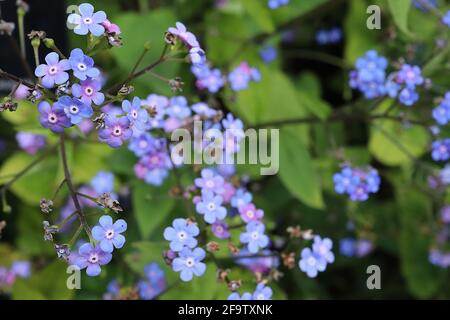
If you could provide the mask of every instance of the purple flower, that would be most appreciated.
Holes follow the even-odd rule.
[[[230,238],[230,233],[228,227],[228,226],[225,222],[221,221],[216,221],[216,222],[212,224],[211,229],[213,233],[217,238],[222,239],[226,239]]]
[[[432,159],[435,161],[447,161],[450,157],[450,139],[449,138],[442,140],[438,140],[432,143]]]
[[[92,187],[97,194],[108,193],[109,193],[113,192],[114,186],[114,177],[113,173],[104,171],[100,171],[91,179],[91,183],[90,183]]]
[[[278,257],[273,255],[273,253],[269,250],[264,250],[260,252],[258,257],[250,256],[249,258],[249,253],[247,249],[243,247],[239,254],[242,258],[236,259],[236,263],[248,269],[253,272],[267,274],[271,270],[278,267],[280,262]]]
[[[326,268],[327,263],[325,258],[314,252],[309,248],[304,248],[301,253],[301,259],[299,262],[299,266],[300,270],[306,273],[308,277],[313,278],[317,276],[318,272],[323,272]]]
[[[72,26],[75,34],[82,35],[86,35],[90,32],[95,36],[101,36],[105,31],[105,27],[101,24],[104,23],[107,17],[104,11],[99,11],[94,13],[94,7],[90,4],[84,3],[79,6],[79,10],[80,14],[74,13],[69,15],[67,20]]]
[[[271,288],[267,286],[263,283],[259,283],[256,288],[255,292],[253,294],[253,300],[271,300],[271,298],[273,293]]]
[[[440,104],[439,106],[435,107],[432,111],[432,115],[435,120],[436,120],[437,124],[442,125],[446,125],[450,120],[450,106],[445,104]]]
[[[183,119],[191,115],[191,111],[189,107],[188,106],[187,100],[185,97],[181,96],[177,96],[170,99],[169,107],[167,108],[166,113],[169,116],[174,118]]]
[[[117,118],[109,116],[105,119],[105,127],[99,131],[99,137],[100,141],[108,143],[111,147],[116,148],[120,147],[122,144],[132,136],[132,131],[130,128],[130,121],[125,117]]]
[[[261,76],[258,70],[249,66],[247,62],[242,62],[239,66],[230,73],[228,77],[231,87],[233,91],[239,91],[247,89],[250,81],[260,81]]]
[[[196,210],[199,214],[204,215],[205,222],[212,224],[218,220],[222,220],[226,217],[227,211],[222,205],[223,199],[221,196],[215,195],[212,191],[208,190],[202,190],[202,198],[200,202],[196,204]]]
[[[191,69],[197,79],[196,84],[197,88],[201,90],[207,89],[210,93],[216,93],[224,86],[225,82],[220,69],[211,69],[205,64],[200,65],[193,65]]]
[[[205,51],[199,47],[194,47],[189,50],[189,58],[192,64],[202,64],[206,62],[206,58]]]
[[[141,101],[138,97],[134,97],[134,98],[131,104],[130,101],[126,100],[125,99],[122,103],[122,110],[127,113],[127,116],[130,122],[131,126],[136,128],[139,130],[145,130],[145,124],[147,123],[148,119],[148,114],[146,110],[141,108]]]
[[[101,75],[98,69],[94,67],[94,60],[90,57],[84,54],[82,50],[78,48],[72,50],[69,59],[69,61],[75,77],[81,80],[86,80],[88,77],[93,78],[97,78]]]
[[[354,176],[353,170],[349,167],[344,167],[340,173],[336,173],[333,177],[333,179],[335,187],[335,191],[339,194],[347,193],[352,191],[360,181],[360,180],[359,176],[355,175]]]
[[[99,225],[94,226],[92,230],[92,235],[95,240],[100,241],[99,245],[101,249],[105,252],[109,253],[113,252],[114,248],[118,249],[122,248],[125,242],[125,237],[120,234],[127,230],[127,224],[122,218],[113,223],[112,217],[105,215],[99,219]]]
[[[60,106],[56,104],[52,107],[47,101],[41,101],[38,106],[38,111],[40,112],[39,121],[42,126],[49,129],[55,133],[61,133],[65,130],[63,129],[71,126],[70,119],[66,115],[64,111]]]
[[[256,209],[255,205],[252,203],[250,203],[239,207],[240,216],[245,223],[248,223],[252,221],[259,221],[263,218],[264,214],[263,210],[259,209]]]
[[[145,132],[137,137],[132,137],[129,144],[128,148],[135,153],[136,156],[141,157],[151,152],[154,148],[154,139],[149,133]]]
[[[16,262],[15,260],[11,266],[10,272],[11,272],[17,276],[21,277],[22,278],[26,278],[30,277],[31,273],[31,265],[29,261],[21,260],[17,260]]]
[[[30,132],[18,132],[16,135],[16,139],[20,148],[26,152],[31,155],[35,154],[46,146],[47,141],[45,136],[43,135],[38,134],[34,134]]]
[[[264,63],[268,64],[276,60],[277,56],[277,51],[275,47],[271,46],[265,46],[259,51],[260,56]]]
[[[416,66],[412,66],[408,64],[404,64],[398,72],[397,75],[397,81],[401,84],[405,84],[407,88],[414,89],[417,85],[421,85],[425,82],[421,74],[421,70],[420,67]]]
[[[81,269],[87,268],[85,273],[89,276],[98,276],[101,272],[101,266],[107,264],[111,261],[112,257],[111,253],[104,252],[99,246],[93,246],[89,243],[84,243],[79,249],[78,256],[75,262],[76,265]]]
[[[46,64],[42,64],[38,66],[35,70],[35,76],[42,78],[42,85],[47,88],[52,88],[56,85],[63,84],[69,80],[69,75],[66,71],[71,69],[69,61],[66,58],[60,61],[57,53],[51,51],[45,58]]]
[[[442,23],[443,23],[448,27],[450,28],[450,10],[448,11],[447,11],[445,15],[443,15],[442,19]]]
[[[207,118],[211,118],[217,115],[217,111],[209,107],[206,103],[200,102],[201,103],[197,103],[191,106],[191,108],[195,113],[199,115]]]
[[[205,251],[200,248],[195,248],[194,250],[190,250],[190,249],[186,247],[181,251],[179,252],[179,256],[172,261],[172,267],[175,272],[181,272],[180,275],[181,280],[186,282],[191,281],[194,275],[198,277],[203,275],[206,270],[206,265],[202,261],[205,257]]]
[[[194,182],[195,182],[195,185],[203,190],[208,190],[213,192],[217,194],[222,194],[224,191],[224,180],[222,176],[215,174],[214,170],[208,169],[203,169],[201,172],[201,178],[196,178]]]
[[[101,88],[101,82],[98,80],[91,79],[87,79],[79,83],[81,84],[73,84],[72,89],[72,93],[75,97],[80,98],[81,101],[90,106],[92,102],[96,105],[100,105],[104,102],[105,98],[104,94],[100,92]]]
[[[359,257],[363,257],[367,255],[372,251],[373,247],[373,245],[371,241],[366,239],[361,239],[357,241],[356,246],[356,255]]]
[[[144,273],[147,279],[139,281],[137,286],[139,290],[139,294],[140,298],[145,300],[149,300],[153,299],[160,294],[166,289],[167,285],[165,273],[157,263],[152,263],[144,267]]]
[[[188,31],[184,24],[180,22],[176,22],[176,28],[172,27],[168,29],[168,32],[176,36],[182,41],[190,48],[197,47],[199,47],[199,44],[194,34]]]
[[[58,99],[58,101],[54,104],[54,108],[57,107],[63,110],[68,118],[69,118],[72,124],[78,124],[85,118],[90,118],[93,114],[93,110],[91,106],[85,104],[81,101],[75,98],[72,98],[68,96],[63,96]]]
[[[141,105],[148,110],[151,110],[152,114],[149,118],[148,123],[151,128],[164,128],[164,123],[163,119],[166,114],[165,110],[169,105],[169,100],[167,97],[154,94],[150,94],[146,99],[141,101]]]
[[[240,207],[245,205],[251,202],[252,200],[252,194],[243,189],[238,189],[233,197],[232,196],[231,202],[231,206],[239,209]]]
[[[168,241],[170,241],[170,248],[172,251],[179,252],[185,247],[192,248],[196,248],[198,241],[194,238],[199,235],[199,229],[195,223],[191,223],[184,219],[179,218],[174,220],[172,224],[173,227],[167,227],[164,231],[164,238]]]
[[[269,243],[269,238],[264,234],[265,228],[264,223],[253,221],[246,225],[246,232],[240,235],[240,243],[247,244],[248,250],[251,254],[256,254],[260,248],[266,248]]]
[[[319,235],[314,237],[314,242],[312,246],[313,251],[323,257],[327,263],[333,263],[335,258],[333,252],[331,251],[333,244],[331,239],[327,238],[322,239]]]
[[[243,293],[241,297],[239,294],[240,293],[234,292],[232,293],[231,293],[227,299],[228,300],[252,300],[253,298],[251,293],[247,292]]]

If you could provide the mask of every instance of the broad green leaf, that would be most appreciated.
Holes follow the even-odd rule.
[[[391,12],[392,17],[395,22],[400,30],[404,33],[409,36],[411,36],[411,32],[409,30],[408,23],[408,19],[409,13],[411,6],[411,0],[388,0],[388,5]]]
[[[58,160],[56,156],[52,155],[48,155],[46,158],[37,164],[30,170],[16,181],[12,185],[10,189],[16,196],[20,198],[28,204],[35,205],[39,203],[40,199],[44,197],[48,198],[52,196],[55,188],[56,188],[59,182],[56,181],[57,171],[57,164]],[[36,160],[38,156],[32,156],[22,152],[17,152],[8,158],[1,168],[0,171],[0,176],[4,176],[15,175],[20,172],[35,160]]]
[[[295,19],[309,13],[320,6],[328,2],[328,0],[310,0],[306,1],[290,1],[289,5],[280,7],[276,10],[273,10],[272,13],[275,19],[277,25],[281,25],[293,19]]]
[[[132,197],[134,213],[139,227],[140,232],[143,238],[147,238],[160,226],[175,204],[175,200],[168,195],[168,183],[167,181],[163,187],[155,187],[148,185],[141,181],[137,181],[133,186]]]
[[[311,207],[321,209],[325,207],[324,203],[318,175],[314,166],[310,155],[307,149],[304,145],[301,140],[290,132],[284,129],[280,129],[280,162],[279,175],[284,184],[290,192],[302,202]]]
[[[77,183],[86,183],[90,181],[95,174],[99,171],[103,170],[107,170],[109,161],[108,156],[113,153],[113,149],[106,144],[81,143],[74,146],[73,157],[72,166],[71,164],[72,175]]]
[[[406,184],[397,185],[397,194],[401,219],[400,248],[401,266],[402,272],[407,281],[407,284],[412,293],[418,298],[432,298],[437,292],[442,283],[444,274],[442,270],[430,264],[428,260],[429,251],[431,243],[431,237],[424,232],[424,228],[430,223],[431,211],[432,209],[430,199],[424,194],[407,187]]]
[[[262,2],[259,0],[246,0],[241,2],[247,12],[256,22],[264,32],[270,33],[274,31],[275,27],[273,21],[266,3]]]

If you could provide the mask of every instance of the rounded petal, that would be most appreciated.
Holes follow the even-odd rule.
[[[112,241],[115,247],[118,249],[122,248],[126,241],[125,237],[122,235],[119,234],[115,236]]]
[[[189,269],[183,269],[180,274],[180,277],[182,281],[187,282],[192,280],[193,276],[193,271]]]
[[[91,264],[87,266],[86,273],[87,275],[92,277],[94,276],[98,276],[101,272],[101,267],[97,264]]]
[[[103,215],[99,220],[100,225],[104,227],[104,228],[108,228],[112,226],[113,225],[113,221],[111,217],[107,215]]]
[[[96,105],[100,105],[104,102],[105,98],[104,94],[100,92],[96,93],[92,99],[92,100]]]
[[[125,220],[121,219],[120,219],[116,221],[113,226],[116,233],[121,233],[127,230],[127,224]]]
[[[46,88],[50,89],[54,87],[55,81],[54,77],[52,77],[47,75],[42,78],[42,85]]]
[[[56,75],[55,79],[55,83],[58,84],[62,84],[68,81],[69,80],[69,76],[67,72],[60,72]]]
[[[171,227],[167,227],[166,229],[165,227],[164,233],[163,235],[166,240],[170,241],[174,239],[175,239],[176,235],[175,229]]]
[[[102,25],[98,24],[93,24],[89,26],[89,30],[93,35],[98,37],[102,35],[105,31],[105,29]]]
[[[47,74],[48,68],[48,66],[44,64],[42,64],[38,66],[35,70],[35,76],[40,77],[42,77]]]
[[[87,35],[89,31],[89,30],[86,26],[82,24],[78,24],[74,29],[74,33],[80,35]]]
[[[112,254],[110,253],[105,253],[105,252],[99,256],[99,264],[102,265],[108,264],[112,259]]]
[[[259,248],[257,243],[254,241],[252,241],[248,243],[248,248],[249,252],[253,254],[257,253]]]
[[[180,258],[175,258],[172,263],[172,269],[176,272],[178,272],[182,270],[185,266],[185,260]]]
[[[100,246],[101,250],[107,253],[109,253],[113,252],[113,245],[111,241],[111,240],[104,239],[100,242]]]
[[[103,11],[97,11],[93,16],[93,22],[99,24],[104,22],[107,18],[106,13]]]
[[[173,251],[177,252],[181,251],[184,247],[183,243],[179,242],[181,241],[175,240],[170,243],[170,249]]]
[[[93,247],[90,243],[86,243],[81,246],[80,246],[79,250],[79,254],[82,255],[86,255],[90,253],[92,250],[93,252]]]
[[[197,276],[201,276],[205,273],[206,269],[206,265],[204,263],[200,262],[196,264],[195,265],[192,269],[193,273]]]
[[[50,66],[58,64],[59,61],[59,57],[57,53],[56,52],[52,52],[48,54],[47,54],[45,58],[45,60],[49,66]]]
[[[84,3],[79,6],[79,10],[82,16],[86,17],[90,17],[92,16],[94,12],[94,6],[88,3]]]
[[[94,226],[92,229],[92,235],[95,240],[99,241],[105,238],[104,237],[105,232],[103,228],[99,226]]]

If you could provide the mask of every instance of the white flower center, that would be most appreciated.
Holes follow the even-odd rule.
[[[321,245],[319,250],[321,254],[321,255],[325,255],[328,251],[326,247],[322,245],[322,247]]]
[[[142,140],[139,142],[139,146],[141,149],[145,149],[148,145],[147,141],[146,140]]]
[[[211,203],[208,203],[207,207],[209,211],[214,211],[216,208],[216,206],[214,202],[209,202]]]
[[[135,110],[134,109],[131,113],[132,116],[135,120],[137,118],[138,114],[139,113]]]
[[[213,188],[214,186],[214,181],[212,180],[207,180],[206,183],[205,182],[207,188]]]
[[[257,300],[265,300],[265,296],[261,293],[259,295],[258,293]]]
[[[307,262],[310,266],[314,266],[316,262],[316,259],[313,257],[309,257],[307,260]]]
[[[439,148],[440,153],[445,154],[447,153],[447,147],[445,145],[441,145]]]
[[[223,231],[223,230],[222,226],[217,226],[216,229],[217,234],[218,233],[222,233]]]
[[[258,240],[259,238],[259,233],[257,231],[253,231],[255,232],[252,232],[250,236],[252,239],[253,240]]]
[[[79,63],[77,66],[77,67],[80,71],[84,71],[88,68],[87,67],[84,63]]]
[[[114,238],[115,233],[113,229],[108,229],[105,233],[105,235],[106,239],[111,240],[113,238]]]
[[[77,114],[79,112],[79,108],[77,106],[73,105],[70,107],[70,113],[75,114]]]
[[[54,75],[58,72],[58,68],[56,66],[52,66],[48,71],[50,75]]]
[[[92,18],[87,17],[83,19],[84,24],[89,25],[93,23],[93,22]]]
[[[57,123],[58,119],[56,115],[53,113],[49,113],[48,116],[48,121],[53,124]]]
[[[187,258],[185,263],[187,267],[191,267],[194,266],[195,262],[193,258],[192,257],[188,257],[190,258]]]
[[[92,87],[86,87],[84,91],[86,95],[90,96],[92,95],[94,91]]]
[[[254,211],[252,210],[248,210],[246,213],[247,217],[249,218],[253,218],[254,216]]]
[[[120,136],[122,133],[122,128],[119,126],[115,126],[112,133],[113,133],[114,136]]]
[[[181,240],[185,240],[187,236],[186,232],[184,231],[180,231],[177,235],[180,241]]]
[[[88,259],[90,263],[95,264],[98,262],[99,258],[97,253],[94,253],[90,255],[89,259]]]

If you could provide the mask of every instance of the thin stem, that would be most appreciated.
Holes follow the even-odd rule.
[[[76,194],[82,197],[92,201],[96,203],[97,205],[98,201],[97,203],[97,198],[90,196],[80,192],[76,192]]]
[[[306,50],[302,49],[297,49],[295,50],[287,51],[286,54],[289,58],[289,56],[306,59],[307,60],[311,60],[321,62],[344,69],[350,69],[351,67],[346,61],[335,56],[325,53],[317,51]]]
[[[31,89],[35,89],[35,85],[34,84],[24,80],[3,70],[1,68],[0,70],[0,77],[3,78],[11,80],[17,82],[15,83],[20,83],[26,86]]]
[[[16,52],[20,59],[20,61],[24,70],[29,78],[31,79],[35,76],[34,75],[26,59],[23,55],[18,45],[16,39],[12,36],[10,36],[8,37],[11,45]]]
[[[34,58],[36,67],[40,65],[39,52],[39,48],[37,47],[33,47]]]
[[[80,225],[77,229],[73,236],[69,242],[69,246],[71,247],[73,246],[75,242],[78,238],[80,234],[83,229],[83,225],[81,223]]]
[[[76,215],[77,215],[77,211],[72,212],[69,216],[68,216],[61,221],[58,226],[60,230],[61,229]]]
[[[83,211],[78,198],[76,190],[73,184],[71,175],[69,170],[66,151],[65,146],[65,139],[64,135],[60,135],[60,148],[65,178],[66,182],[76,209],[80,222],[89,238],[91,243],[94,242],[91,231],[90,227],[87,222]]]
[[[60,183],[55,191],[54,195],[52,199],[54,201],[59,192],[63,186],[66,182],[66,179],[63,179],[61,183]]]
[[[148,52],[149,50],[148,48],[144,48],[143,52],[141,54],[135,64],[131,72],[130,71],[130,75],[134,74],[141,63],[143,59]]]
[[[157,79],[162,81],[165,82],[169,83],[170,81],[170,79],[164,77],[152,71],[149,71],[148,73]]]
[[[24,21],[25,11],[23,7],[21,6],[19,6],[17,10],[18,21],[19,37],[20,43],[21,55],[26,61],[26,55],[25,38]]]

